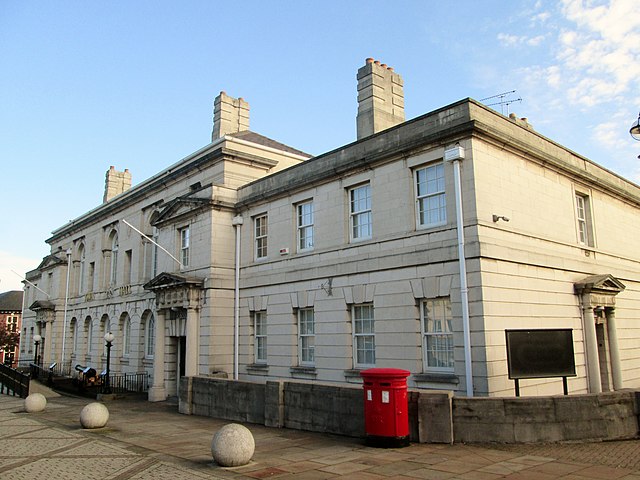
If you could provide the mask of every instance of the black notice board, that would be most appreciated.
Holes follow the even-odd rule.
[[[572,329],[536,329],[532,330],[506,330],[506,337],[508,373],[510,379],[562,377],[576,376]]]

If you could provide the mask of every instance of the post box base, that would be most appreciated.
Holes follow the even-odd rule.
[[[369,446],[379,448],[399,448],[406,447],[410,445],[410,441],[409,436],[397,437],[385,436],[367,435],[366,440],[366,444]]]

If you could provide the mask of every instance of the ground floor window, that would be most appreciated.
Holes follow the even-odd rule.
[[[442,298],[428,299],[423,301],[421,307],[421,318],[423,338],[424,365],[425,371],[443,371],[452,372],[454,368],[453,341],[453,335],[451,309],[451,305],[449,297],[440,297]]]

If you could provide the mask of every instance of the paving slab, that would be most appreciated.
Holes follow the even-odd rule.
[[[90,400],[67,396],[49,398],[45,411],[29,414],[24,411],[24,400],[0,394],[0,437],[3,441],[0,457],[0,477],[4,480],[22,480],[35,478],[108,480],[255,479],[281,479],[322,480],[332,478],[346,478],[355,480],[446,479],[489,480],[504,478],[516,480],[560,478],[565,480],[606,479],[640,480],[640,441],[521,445],[453,445],[415,444],[399,449],[377,449],[366,446],[361,439],[244,424],[253,433],[256,443],[256,453],[248,465],[232,468],[219,467],[212,459],[210,448],[211,440],[218,429],[232,421],[178,414],[177,405],[170,402],[149,403],[143,400],[117,400],[106,402],[111,417],[104,428],[87,430],[80,427],[80,411]]]

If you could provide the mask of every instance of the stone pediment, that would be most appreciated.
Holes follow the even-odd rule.
[[[152,279],[144,285],[144,289],[152,291],[163,289],[179,288],[192,286],[195,287],[202,287],[203,283],[202,279],[194,277],[189,277],[182,275],[163,272]]]
[[[626,289],[626,286],[610,274],[602,274],[600,275],[594,275],[586,277],[581,281],[574,284],[575,291],[580,294],[589,293],[602,294],[615,295]]]
[[[29,309],[33,311],[48,310],[55,310],[55,305],[53,302],[46,300],[36,300],[36,301],[32,303],[29,307]]]
[[[213,207],[214,203],[211,199],[207,198],[187,197],[179,197],[169,202],[160,209],[159,213],[152,222],[152,226],[157,226],[168,221],[184,216],[189,215],[204,209]]]
[[[38,265],[37,270],[45,270],[54,267],[58,265],[67,263],[65,259],[60,258],[54,254],[51,254],[44,257],[40,264]]]

